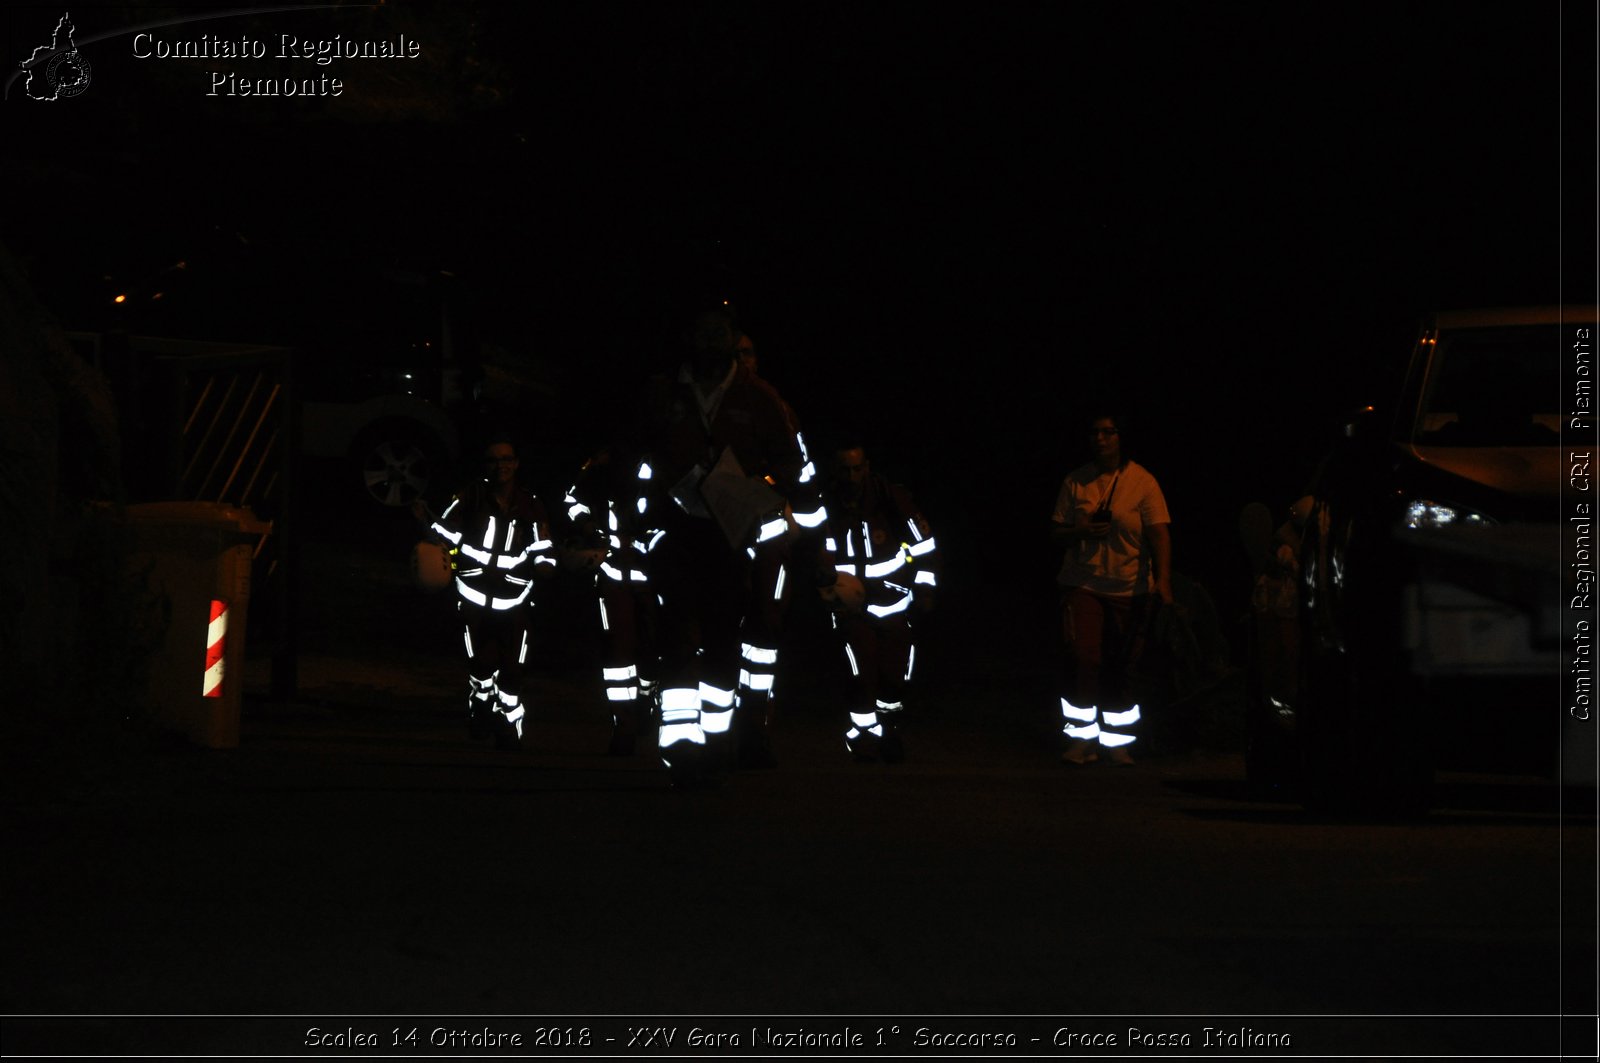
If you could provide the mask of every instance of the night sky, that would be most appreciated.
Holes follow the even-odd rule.
[[[911,485],[939,526],[985,552],[1022,551],[1028,575],[1048,584],[1043,532],[1061,475],[1087,457],[1079,418],[1107,400],[1136,417],[1127,449],[1161,479],[1173,512],[1178,567],[1213,583],[1233,579],[1235,515],[1252,498],[1280,506],[1300,491],[1319,438],[1372,392],[1384,364],[1405,354],[1418,316],[1431,309],[1560,301],[1562,244],[1593,247],[1593,4],[1067,5],[568,5],[401,3],[374,9],[256,15],[166,27],[161,35],[414,37],[425,53],[419,61],[231,64],[251,77],[337,73],[347,84],[340,99],[207,98],[206,60],[134,60],[128,33],[81,46],[95,78],[83,96],[42,105],[11,84],[6,109],[6,241],[50,296],[68,273],[226,226],[450,265],[474,284],[491,337],[548,365],[565,401],[563,435],[537,444],[580,456],[592,441],[570,438],[604,384],[657,358],[672,309],[715,290],[735,301],[763,356],[763,369],[809,426],[857,426],[884,472]],[[71,8],[81,39],[201,10],[125,3]],[[6,15],[12,61],[47,39],[60,10],[25,6]],[[1593,298],[1568,272],[1567,300]]]

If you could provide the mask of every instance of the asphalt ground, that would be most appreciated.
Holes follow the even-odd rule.
[[[264,651],[249,661],[239,748],[203,751],[126,724],[50,734],[6,747],[7,820],[5,998],[12,1015],[932,1015],[989,1015],[1550,1016],[1574,1005],[1571,957],[1593,954],[1593,904],[1572,906],[1594,861],[1593,791],[1573,798],[1540,777],[1444,775],[1435,812],[1411,823],[1314,818],[1246,787],[1241,755],[1202,740],[1226,732],[1153,717],[1133,768],[1068,769],[1057,760],[1048,663],[993,654],[1006,633],[975,626],[943,634],[908,722],[905,764],[857,763],[848,756],[825,643],[796,641],[780,685],[776,770],[735,773],[716,788],[676,793],[647,745],[633,758],[611,758],[591,632],[552,600],[530,678],[527,749],[503,753],[464,734],[462,652],[447,601],[417,594],[396,552],[328,548],[306,571],[323,588],[302,614],[299,695],[274,703]]]

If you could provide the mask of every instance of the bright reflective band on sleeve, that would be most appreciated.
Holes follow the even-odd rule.
[[[785,583],[786,575],[786,568],[780,565],[778,572],[773,598],[776,600],[781,600]]]
[[[840,563],[835,566],[837,572],[849,574],[854,574],[856,566],[851,563]]]
[[[1063,732],[1067,737],[1090,740],[1102,737],[1099,723],[1095,722],[1085,725],[1075,725],[1069,724],[1064,727]]]
[[[483,539],[482,546],[486,549],[492,549],[495,537],[496,527],[496,517],[490,516],[487,522]]]
[[[883,578],[897,571],[905,565],[905,559],[897,553],[891,560],[875,563],[870,563],[865,566],[864,573],[869,578]]]
[[[921,541],[914,545],[910,546],[909,551],[912,556],[917,557],[924,556],[934,550],[936,545],[936,539],[932,537]]]
[[[461,499],[458,497],[452,499],[452,500],[444,512],[441,516],[443,518],[448,518],[451,513],[461,504]]]
[[[634,686],[614,686],[606,688],[607,700],[615,702],[632,701],[638,697],[638,688]]]
[[[488,551],[479,549],[469,544],[464,543],[459,548],[461,553],[472,560],[485,565],[489,564],[493,555]]]
[[[612,580],[619,582],[624,582],[625,578],[622,572],[613,566],[608,561],[603,561],[600,566],[602,573]]]
[[[827,512],[825,507],[820,507],[814,511],[806,513],[794,513],[794,521],[802,527],[809,529],[814,529],[824,524],[827,520]]]
[[[603,668],[603,679],[607,682],[617,682],[635,679],[638,673],[636,665],[627,665],[629,666]]]
[[[220,600],[211,600],[210,605],[210,617],[208,626],[202,696],[209,697],[221,697],[225,667],[225,641],[228,619],[228,605]]]
[[[508,522],[505,540],[501,550],[510,551],[515,533],[516,521],[513,519]]]
[[[1101,730],[1098,736],[1101,745],[1110,748],[1114,748],[1131,744],[1135,741],[1135,736],[1131,735],[1117,734],[1109,731]]]
[[[527,554],[525,553],[520,555],[500,554],[495,557],[495,566],[500,569],[509,570],[518,566],[526,560]]]
[[[569,520],[576,521],[579,517],[589,515],[593,512],[587,506],[580,504],[574,504],[569,506],[568,513]]]
[[[850,646],[846,643],[844,648],[853,676],[859,676],[860,673],[856,658]]]
[[[881,699],[876,699],[876,707],[879,712],[895,712],[903,709],[903,703],[896,701],[885,701]]]
[[[803,438],[803,433],[796,431],[795,438],[803,460],[809,463],[809,452],[806,444]]]
[[[531,589],[531,583],[523,586],[521,591],[517,596],[510,598],[494,598],[491,603],[491,609],[502,611],[517,607],[525,602]]]
[[[828,552],[833,553],[837,552],[837,544],[835,539],[831,536],[825,538],[824,542],[825,548]]]
[[[629,571],[629,579],[634,582],[644,583],[649,581],[646,573],[640,570],[635,569]]]
[[[798,482],[802,484],[808,483],[816,476],[816,469],[814,464],[808,461],[802,469],[799,475]]]
[[[445,528],[440,522],[436,522],[431,525],[431,530],[444,539],[448,541],[453,545],[460,544],[462,537],[462,533]]]
[[[877,617],[885,617],[905,611],[911,604],[912,596],[908,594],[891,606],[867,605],[867,613]]]
[[[522,631],[518,662],[525,665],[528,645],[528,639],[527,630]]]
[[[933,587],[937,587],[937,579],[935,573],[926,570],[918,571],[914,579],[914,583]]]
[[[608,522],[608,527],[611,532],[616,532],[620,530],[620,523],[613,506],[609,503],[607,512]]]
[[[663,529],[654,532],[645,550],[647,552],[653,551],[657,546],[662,538],[665,534],[665,530]]]
[[[757,542],[762,543],[770,541],[783,535],[787,529],[787,522],[781,516],[769,520],[761,526],[758,535]]]
[[[645,514],[648,508],[648,500],[641,496],[637,501],[636,508],[638,513],[641,515]]]
[[[650,480],[653,475],[653,471],[647,463],[642,462],[638,467],[637,478],[640,480]]]
[[[458,576],[455,582],[458,593],[465,600],[475,605],[481,606],[486,605],[488,600],[487,595],[474,589],[468,585]]]
[[[610,631],[608,611],[603,598],[598,601],[601,622],[603,631]]]
[[[904,678],[906,682],[911,682],[914,666],[915,650],[915,646],[913,645],[908,648],[906,672]]]
[[[914,539],[919,541],[923,538],[917,523],[914,519],[908,519],[907,523]]]

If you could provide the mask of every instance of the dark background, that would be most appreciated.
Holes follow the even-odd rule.
[[[570,469],[598,440],[608,387],[658,360],[671,343],[670,314],[711,290],[735,301],[763,356],[763,370],[818,435],[847,424],[863,431],[880,470],[910,485],[973,577],[1047,588],[1054,563],[1042,536],[1060,477],[1087,456],[1080,418],[1094,404],[1122,406],[1134,420],[1125,447],[1162,481],[1172,513],[1178,564],[1226,603],[1244,587],[1233,528],[1244,501],[1284,505],[1300,491],[1320,444],[1408,350],[1418,316],[1432,309],[1588,300],[1593,284],[1562,268],[1562,255],[1593,269],[1593,5],[1411,3],[1339,7],[1012,4],[936,11],[931,5],[536,5],[404,2],[380,7],[230,17],[159,28],[158,36],[415,38],[422,60],[284,64],[132,59],[130,26],[195,17],[202,9],[132,4],[72,8],[95,81],[81,97],[39,105],[8,85],[4,237],[48,302],[71,302],[72,276],[181,249],[208,228],[256,233],[458,269],[478,296],[486,337],[538,359],[556,385],[556,404],[526,425],[542,469]],[[256,77],[334,75],[347,83],[341,98],[207,98],[209,68]],[[48,39],[57,8],[14,8],[7,17],[13,59]]]

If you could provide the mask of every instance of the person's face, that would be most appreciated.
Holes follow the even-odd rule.
[[[1097,460],[1110,463],[1120,462],[1120,433],[1114,421],[1109,418],[1098,418],[1092,424],[1090,430],[1092,452]]]
[[[518,464],[514,449],[511,445],[503,443],[490,446],[486,451],[484,457],[484,467],[487,480],[496,487],[513,482],[517,474]]]
[[[755,372],[757,367],[757,359],[753,342],[748,335],[741,334],[736,342],[735,353],[741,364],[751,372]]]
[[[835,476],[841,493],[846,498],[852,500],[859,498],[866,478],[870,470],[870,465],[862,448],[852,448],[836,452],[835,458]]]
[[[697,317],[690,332],[690,343],[697,360],[704,361],[733,356],[735,342],[735,335],[731,324],[726,316],[716,313],[705,313]]]

